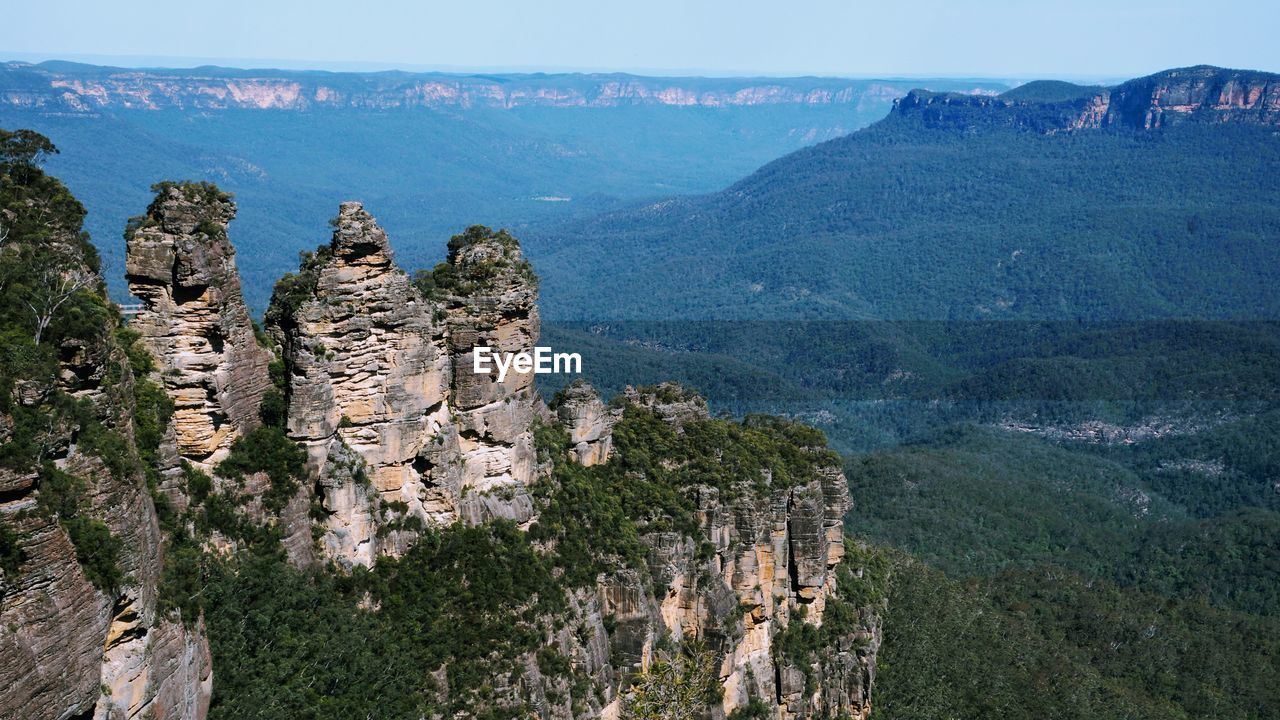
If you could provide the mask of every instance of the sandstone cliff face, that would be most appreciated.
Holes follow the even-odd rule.
[[[1238,123],[1272,125],[1280,124],[1280,76],[1269,73],[1227,70],[1206,66],[1199,66],[1168,71],[1130,81],[1099,95],[1098,103],[1105,106],[1105,113],[1100,107],[1082,118],[1081,127],[1121,126],[1153,129],[1188,120],[1218,123]]]
[[[734,107],[768,105],[839,106],[861,107],[884,104],[911,88],[899,81],[810,78],[778,79],[744,78],[707,79],[652,78],[621,74],[465,76],[435,73],[330,73],[325,79],[310,73],[281,70],[206,72],[183,70],[148,70],[51,68],[20,63],[0,63],[0,106],[86,114],[114,109],[147,110],[183,109],[206,110],[241,109],[279,111],[346,108],[376,110],[429,107],[474,108],[664,106],[685,107]],[[975,83],[974,92],[990,91],[991,84]]]
[[[407,539],[396,533],[379,537],[384,508],[408,508],[389,511],[398,523],[411,516],[426,524],[444,524],[457,517],[460,487],[457,469],[457,433],[447,405],[451,366],[443,335],[444,329],[402,270],[395,266],[385,233],[359,203],[344,203],[336,220],[332,243],[315,259],[315,267],[303,270],[307,287],[301,287],[296,307],[273,315],[272,333],[280,342],[289,376],[289,434],[308,447],[317,482],[317,492],[326,511],[324,545],[329,555],[350,563],[370,565],[378,554],[402,549]]]
[[[509,236],[479,232],[460,237],[451,253],[441,300],[426,300],[395,262],[385,233],[359,203],[342,204],[331,243],[316,254],[287,287],[281,285],[269,314],[270,332],[279,342],[289,375],[289,434],[309,448],[316,492],[325,510],[323,546],[328,554],[346,564],[370,565],[379,554],[399,554],[410,545],[420,528],[447,524],[459,519],[475,523],[498,517],[526,523],[533,515],[527,488],[534,475],[531,423],[541,407],[530,374],[511,372],[502,379],[473,372],[472,350],[483,344],[503,352],[531,351],[538,335],[535,287],[517,246]]]
[[[604,612],[614,617],[618,627],[612,638],[617,655],[625,660],[619,671],[647,666],[662,637],[698,639],[716,652],[724,693],[721,710],[726,714],[754,699],[765,702],[779,718],[866,717],[871,708],[870,693],[880,635],[878,617],[866,608],[859,623],[836,629],[836,644],[813,663],[780,655],[777,639],[792,623],[822,624],[828,603],[838,596],[836,570],[844,557],[843,516],[851,506],[847,481],[837,465],[819,467],[815,475],[798,484],[761,492],[754,478],[742,478],[728,498],[713,486],[696,489],[696,517],[709,546],[700,548],[692,537],[675,531],[647,535],[649,583],[634,574],[621,573],[603,578],[599,591]],[[662,399],[658,393],[627,390],[627,402],[646,407],[674,426],[705,418],[705,404],[696,395]],[[615,700],[604,716],[616,716],[620,700]]]
[[[281,524],[287,555],[298,565],[308,565],[314,558],[308,513],[311,492],[301,488],[279,513],[268,512],[259,500],[271,484],[265,473],[253,473],[237,484],[216,476],[216,464],[227,458],[235,441],[261,426],[260,408],[271,383],[268,369],[274,354],[258,342],[243,296],[227,227],[236,212],[230,197],[208,184],[162,183],[145,216],[132,220],[126,232],[127,247],[126,270],[131,292],[142,300],[140,309],[129,324],[150,352],[157,366],[150,379],[161,386],[175,407],[159,449],[160,489],[177,512],[183,511],[189,503],[183,462],[213,476],[213,489],[243,495],[248,516],[257,524]],[[222,551],[230,551],[237,543],[215,533],[210,543]]]
[[[604,471],[618,454],[612,435],[627,408],[648,414],[680,434],[709,422],[706,402],[674,385],[625,392],[619,405],[606,406],[586,384],[570,385],[550,414],[539,398],[530,373],[475,373],[475,347],[511,354],[533,350],[539,333],[536,280],[513,237],[476,227],[451,240],[448,259],[421,289],[396,266],[386,234],[358,202],[342,204],[331,241],[277,286],[267,325],[286,365],[288,435],[307,449],[309,480],[280,514],[291,558],[305,558],[312,544],[307,509],[314,509],[322,554],[348,568],[406,552],[425,527],[506,519],[526,527],[538,521],[532,489],[554,481],[553,465],[539,463],[533,440],[535,422],[557,423],[567,436],[566,461]],[[630,678],[652,665],[673,641],[695,640],[710,650],[725,695],[709,717],[720,718],[751,701],[763,701],[778,718],[867,717],[880,633],[874,608],[849,608],[838,581],[845,552],[841,521],[850,504],[845,477],[825,459],[799,478],[739,477],[729,485],[688,487],[695,529],[643,532],[647,561],[601,573],[594,583],[569,589],[563,616],[547,623],[547,644],[570,661],[573,674],[546,674],[537,656],[519,658],[522,673],[489,680],[497,706],[534,708],[545,718],[618,717]],[[267,382],[267,354],[257,346],[243,309],[225,231],[230,205],[207,195],[197,204],[177,189],[164,192],[130,240],[130,279],[146,307],[135,325],[160,361],[166,389],[180,409],[169,436],[172,457],[211,467],[236,437],[253,429]],[[95,634],[87,643],[64,637],[61,648],[91,659],[96,637],[105,636],[101,680],[112,688],[111,703],[126,708],[166,707],[201,713],[208,696],[208,656],[199,636],[154,617],[154,591],[107,601],[80,621]],[[824,628],[821,654],[789,657],[780,638],[803,627],[822,628],[838,604],[839,626]],[[270,483],[260,472],[237,481],[249,517],[276,523],[260,505]],[[135,563],[140,577],[154,577],[160,561],[154,554]],[[244,361],[247,371],[239,376],[222,364]],[[86,681],[67,692],[88,693],[100,686]],[[593,690],[584,697],[576,684],[584,679]]]
[[[139,332],[157,360],[160,381],[176,405],[172,422],[177,456],[208,471],[225,456],[234,440],[259,425],[259,406],[269,383],[267,368],[272,355],[257,344],[234,263],[234,250],[227,236],[227,225],[236,212],[231,199],[210,186],[183,185],[164,188],[134,229],[127,233],[127,277],[131,292],[142,300],[142,308],[130,325]],[[180,493],[174,491],[172,500],[181,501]]]
[[[523,523],[532,518],[533,508],[526,489],[533,480],[535,461],[532,431],[533,418],[541,411],[541,403],[533,383],[534,374],[509,371],[500,381],[497,369],[487,375],[474,372],[474,348],[487,347],[497,354],[531,353],[540,334],[536,281],[515,240],[504,232],[493,233],[474,227],[461,237],[459,246],[450,250],[449,262],[455,281],[445,300],[449,347],[454,360],[451,402],[457,414],[463,465],[462,517],[473,523],[497,517]]]
[[[612,453],[612,429],[622,415],[620,409],[608,409],[591,386],[582,382],[575,382],[566,389],[556,408],[556,417],[569,433],[575,462],[588,467],[606,462]]]
[[[533,652],[511,660],[515,669],[485,678],[492,705],[509,710],[524,708],[543,720],[622,718],[630,683],[687,642],[706,651],[713,677],[724,690],[720,703],[688,716],[721,720],[739,708],[762,703],[769,717],[791,720],[843,717],[867,719],[871,706],[871,691],[880,639],[879,606],[860,607],[845,582],[862,571],[846,557],[841,519],[850,506],[847,482],[837,465],[827,463],[819,448],[811,449],[819,460],[809,474],[776,484],[771,477],[742,476],[727,488],[691,487],[694,528],[642,531],[641,540],[649,552],[640,565],[612,564],[592,581],[568,589],[565,608],[543,622],[545,648],[564,660],[566,670],[556,671]],[[620,406],[602,407],[612,429],[622,411],[647,413],[676,429],[707,422],[706,403],[674,385],[651,390],[628,390]],[[554,419],[567,436],[565,462],[576,462],[580,452],[571,429],[587,427],[576,419],[596,414],[579,412],[582,407],[597,408],[599,397],[580,384],[559,398]],[[535,483],[544,498],[563,477],[543,463]],[[443,671],[435,674],[441,695],[449,694]],[[593,443],[613,441],[606,429]],[[675,456],[662,461],[678,469]]]
[[[1046,133],[1113,128],[1153,130],[1185,122],[1249,124],[1271,126],[1280,125],[1280,74],[1200,66],[1165,71],[1108,88],[1083,93],[1078,97],[1064,100],[1036,101],[1003,96],[994,97],[914,90],[895,103],[895,114],[919,118],[929,126],[944,127],[1006,126],[1023,128]]]
[[[31,381],[19,388],[16,400],[30,411],[45,412],[52,421],[42,439],[43,454],[32,469],[0,468],[0,518],[11,529],[24,556],[16,574],[3,577],[0,588],[0,718],[203,718],[208,708],[212,679],[208,646],[199,622],[187,627],[160,612],[157,598],[164,552],[157,515],[133,447],[133,383],[123,349],[114,338],[110,322],[104,322],[90,334],[62,341],[60,378],[54,386]],[[119,571],[118,582],[103,581],[101,567],[93,577],[85,567],[104,543],[117,549],[112,565]],[[80,401],[83,414],[69,416],[50,407],[56,392]],[[11,441],[14,423],[0,412],[0,443]],[[108,539],[82,529],[96,523],[111,533]],[[77,546],[71,528],[81,528]],[[62,258],[75,256],[63,247]],[[64,272],[74,272],[77,259]]]

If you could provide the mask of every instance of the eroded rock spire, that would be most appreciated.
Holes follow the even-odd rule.
[[[177,457],[208,470],[226,455],[235,439],[258,426],[261,401],[270,384],[267,371],[272,353],[258,344],[244,299],[226,226],[237,212],[230,196],[205,183],[162,183],[145,216],[132,219],[126,232],[127,250],[126,275],[131,293],[141,299],[142,309],[130,323],[155,356],[164,388],[174,401],[173,442]]]

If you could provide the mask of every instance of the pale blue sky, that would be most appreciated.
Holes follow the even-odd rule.
[[[1033,77],[1122,78],[1171,67],[1203,63],[1280,71],[1280,2],[1231,0],[1188,2],[1177,0],[900,0],[891,3],[856,0],[650,0],[627,2],[604,0],[416,0],[200,0],[194,1],[6,0],[0,30],[0,59],[38,60],[53,57],[133,64],[189,65],[209,61],[242,66],[439,69],[596,69],[692,74],[959,75],[1029,79]]]

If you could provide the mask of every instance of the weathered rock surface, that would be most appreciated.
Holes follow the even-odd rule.
[[[556,407],[556,416],[568,432],[576,461],[585,466],[597,465],[607,461],[612,451],[612,429],[621,416],[621,408],[608,408],[590,385],[583,382],[575,382],[566,388]]]
[[[0,469],[0,517],[13,533],[23,557],[16,573],[0,582],[0,717],[25,718],[204,718],[209,704],[212,678],[207,640],[198,622],[189,628],[159,612],[158,599],[163,550],[157,515],[132,445],[133,387],[127,359],[107,323],[65,343],[58,390],[87,405],[104,432],[120,438],[124,446],[97,446],[86,437],[86,427],[52,411],[49,417],[67,420],[49,428],[43,457],[80,486],[66,491],[44,486],[50,477],[38,470]],[[81,563],[66,521],[102,523],[118,545],[119,586],[94,586]],[[17,401],[37,408],[55,388],[19,387]],[[40,505],[47,492],[62,496],[57,514]],[[11,421],[0,418],[0,442],[7,442]],[[96,542],[95,536],[84,536],[80,543]]]
[[[386,234],[358,202],[342,204],[330,244],[320,249],[288,286],[279,287],[268,318],[270,331],[280,344],[289,378],[289,435],[308,447],[317,495],[326,513],[322,542],[328,555],[345,564],[371,564],[378,555],[403,553],[421,527],[447,524],[459,519],[475,523],[498,517],[527,523],[534,509],[527,488],[535,475],[531,423],[542,407],[529,373],[510,372],[502,379],[473,372],[472,348],[487,345],[500,352],[532,352],[538,333],[536,285],[513,237],[476,228],[453,241],[440,300],[427,300],[394,262]]]
[[[648,664],[662,634],[702,640],[721,657],[719,671],[725,690],[722,710],[727,713],[755,698],[775,707],[780,718],[864,717],[870,710],[870,688],[880,630],[874,613],[865,614],[863,624],[841,629],[837,648],[816,667],[795,667],[775,652],[774,638],[792,622],[822,623],[827,603],[837,594],[836,569],[844,557],[843,517],[851,505],[846,478],[837,466],[823,466],[806,482],[762,493],[753,488],[753,478],[744,478],[728,500],[714,487],[701,487],[696,492],[696,516],[710,548],[699,548],[692,537],[673,531],[644,536],[650,549],[648,570],[652,585],[624,573],[605,579],[600,589],[602,608],[614,618],[617,628],[612,639],[623,671]],[[677,428],[695,418],[705,403],[670,384],[651,391],[627,390],[628,402],[651,409]],[[806,676],[812,686],[821,689],[816,695],[806,692]]]
[[[270,384],[267,371],[272,354],[256,342],[251,320],[243,299],[234,261],[234,250],[227,236],[227,225],[236,212],[230,198],[210,186],[183,185],[164,188],[148,209],[146,216],[127,234],[127,277],[131,292],[142,300],[142,309],[131,322],[158,361],[160,381],[176,405],[173,420],[177,456],[206,470],[225,457],[234,439],[259,425],[259,406]]]
[[[0,717],[54,718],[69,708],[81,713],[93,708],[98,698],[103,657],[102,644],[110,618],[106,599],[96,592],[77,563],[74,547],[57,521],[29,514],[24,522],[14,519],[23,509],[34,510],[34,477],[20,484],[8,476],[9,495],[23,493],[20,500],[7,502],[0,509],[11,530],[15,532],[27,559],[16,577],[6,577],[0,617],[0,683],[6,690],[0,697]]]
[[[381,506],[404,507],[396,518],[414,517],[426,524],[447,523],[457,516],[460,486],[447,448],[456,432],[446,403],[450,378],[450,359],[445,347],[443,326],[402,270],[395,266],[386,234],[358,202],[342,204],[331,243],[316,256],[313,267],[303,269],[297,302],[288,308],[273,304],[271,332],[281,344],[289,378],[289,435],[308,447],[318,494],[327,514],[323,543],[331,557],[368,566],[379,553],[394,551],[397,542],[381,542],[377,532]]]
[[[702,420],[709,418],[709,411],[705,399],[695,394],[688,393],[676,383],[664,383],[657,386],[652,392],[642,391],[630,386],[625,389],[623,394],[627,403],[652,410],[656,414],[664,421],[679,429],[689,421]]]
[[[621,407],[607,407],[589,385],[570,385],[550,415],[538,396],[531,373],[474,373],[474,348],[484,345],[500,355],[533,351],[539,334],[536,280],[513,237],[476,227],[451,240],[448,260],[421,291],[395,264],[386,235],[359,203],[342,204],[331,241],[277,287],[267,327],[280,348],[286,369],[289,436],[308,449],[310,479],[274,521],[258,502],[270,484],[260,472],[238,481],[250,517],[285,524],[284,542],[295,559],[311,552],[309,507],[321,507],[319,551],[347,568],[406,552],[424,527],[505,519],[524,525],[537,520],[530,487],[550,479],[533,448],[534,419],[554,420],[566,431],[572,460],[588,468],[605,464],[617,453],[612,433],[626,412],[644,411],[681,433],[709,419],[706,401],[673,384],[624,392]],[[523,672],[489,679],[495,704],[504,708],[530,707],[546,718],[616,717],[630,677],[650,666],[671,640],[695,639],[712,652],[725,693],[713,719],[760,699],[782,720],[868,715],[880,631],[874,609],[859,609],[857,622],[822,633],[830,644],[817,658],[789,658],[778,649],[778,636],[794,623],[821,625],[841,598],[836,576],[846,553],[841,520],[851,504],[844,475],[815,448],[812,473],[777,484],[771,477],[742,477],[731,486],[688,488],[698,531],[654,530],[640,536],[648,550],[647,563],[601,574],[593,587],[570,588],[563,614],[548,624],[546,644],[569,661],[573,674],[545,674],[536,655],[518,659]],[[177,269],[230,263],[224,237],[157,216],[133,234],[130,276],[167,320],[152,319],[146,337],[169,367],[186,370],[183,352],[196,354],[202,371],[174,375],[168,388],[177,401],[191,386],[212,389],[204,404],[190,404],[210,417],[221,410],[213,349],[182,334],[226,327],[222,314],[239,315],[244,305],[213,302],[209,288],[222,288],[234,269],[184,295],[185,278],[213,274]],[[108,638],[102,681],[112,688],[111,703],[132,713],[161,704],[179,713],[200,712],[208,696],[209,660],[199,635],[154,617],[154,597],[143,593],[101,602],[97,633]],[[174,434],[174,456],[212,463],[218,435],[195,431],[200,415],[192,412]],[[257,376],[236,386],[260,389],[266,363],[252,358]],[[261,391],[226,396],[261,403]],[[69,685],[83,695],[100,685]],[[585,697],[576,683],[586,680],[592,689]],[[205,456],[190,454],[196,446],[213,449]],[[182,201],[167,195],[157,206]]]
[[[497,369],[488,375],[474,372],[474,348],[484,346],[501,354],[532,353],[540,332],[536,280],[515,239],[502,230],[496,233],[475,226],[452,241],[448,261],[456,281],[445,301],[448,346],[454,360],[451,403],[457,415],[463,466],[462,517],[473,523],[499,517],[522,523],[531,519],[534,510],[526,489],[533,480],[536,460],[533,446],[532,425],[541,405],[531,373],[508,372],[499,382]]]

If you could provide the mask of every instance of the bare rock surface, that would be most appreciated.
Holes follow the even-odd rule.
[[[130,325],[139,332],[157,360],[160,380],[175,403],[173,425],[177,456],[206,470],[225,457],[234,439],[259,425],[259,406],[269,383],[267,369],[272,354],[257,343],[234,263],[234,250],[227,236],[227,226],[236,210],[229,197],[210,186],[185,184],[165,187],[127,234],[127,276],[131,293],[142,299],[142,308]]]
[[[326,513],[324,545],[329,555],[347,563],[369,565],[378,554],[395,550],[397,543],[382,543],[377,532],[381,508],[389,507],[399,522],[410,516],[423,524],[445,523],[456,517],[458,488],[449,457],[436,452],[455,431],[447,403],[450,363],[441,325],[404,272],[395,265],[386,234],[359,203],[343,203],[330,241],[298,275],[297,296],[288,307],[273,304],[270,331],[282,347],[289,380],[289,435],[307,447],[319,497]]]
[[[0,713],[0,717],[32,719],[77,717],[128,720],[147,717],[199,720],[205,716],[210,702],[211,678],[208,643],[199,622],[187,626],[160,611],[159,589],[164,550],[157,516],[133,442],[134,389],[127,358],[108,321],[67,342],[59,351],[62,370],[57,388],[18,387],[16,401],[47,412],[43,401],[57,391],[76,399],[88,415],[47,414],[59,420],[49,427],[39,463],[29,471],[0,468],[0,517],[13,532],[22,556],[16,575],[0,580]],[[108,531],[116,551],[109,564],[116,577],[111,579],[101,561],[93,575],[86,564],[101,536],[82,531],[77,542],[72,525]],[[11,418],[0,418],[0,442],[6,441]]]
[[[556,407],[556,416],[568,432],[576,461],[585,467],[605,463],[612,453],[612,429],[621,416],[621,408],[607,408],[593,388],[584,382],[575,382],[565,389]]]
[[[540,332],[536,280],[515,239],[504,231],[494,232],[475,226],[451,241],[448,261],[453,282],[445,299],[448,344],[453,360],[452,404],[457,415],[463,464],[462,516],[471,523],[498,517],[524,523],[532,518],[533,510],[527,489],[534,477],[535,457],[531,427],[541,405],[531,373],[508,372],[500,381],[497,370],[487,375],[474,372],[474,348],[487,347],[497,354],[532,353]]]

